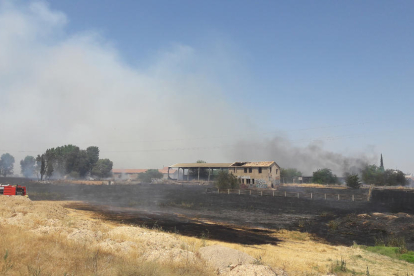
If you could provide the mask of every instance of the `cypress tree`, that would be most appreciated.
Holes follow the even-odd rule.
[[[381,153],[380,164],[380,170],[383,171],[384,171],[383,157]]]

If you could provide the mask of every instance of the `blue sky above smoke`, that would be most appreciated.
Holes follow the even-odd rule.
[[[231,130],[237,132],[237,138],[243,138],[243,132],[251,138],[250,126],[254,125],[256,135],[269,138],[273,135],[282,135],[298,146],[305,146],[314,140],[322,139],[325,149],[344,154],[351,154],[365,151],[383,153],[386,165],[414,173],[413,149],[411,145],[413,109],[414,37],[413,3],[408,1],[393,2],[385,1],[255,1],[157,1],[61,0],[45,2],[56,18],[62,25],[51,35],[40,33],[36,41],[48,41],[52,44],[66,42],[71,38],[86,34],[94,37],[93,42],[88,44],[89,50],[95,44],[113,54],[112,59],[131,70],[151,76],[156,83],[167,79],[166,86],[175,81],[192,84],[181,89],[188,91],[181,95],[179,85],[172,91],[157,86],[157,97],[162,99],[166,92],[173,99],[189,96],[198,82],[207,88],[196,93],[208,97],[209,90],[215,90],[211,97],[225,103],[245,122]],[[24,10],[32,1],[17,1],[19,10]],[[232,119],[228,123],[237,124],[237,119]],[[161,148],[166,145],[158,144],[153,148]],[[203,137],[207,134],[200,131],[199,136]],[[222,131],[219,135],[231,135]],[[65,21],[59,16],[65,14]]]
[[[378,130],[407,125],[412,117],[414,53],[413,19],[414,3],[407,1],[392,3],[388,1],[311,1],[264,1],[260,2],[242,1],[92,1],[70,0],[52,2],[51,7],[65,12],[70,19],[68,32],[77,32],[90,29],[101,31],[120,51],[123,59],[135,66],[145,66],[160,49],[165,49],[176,43],[188,45],[204,55],[227,55],[222,63],[216,60],[209,72],[226,85],[226,93],[230,100],[234,100],[249,112],[265,109],[268,116],[276,119],[283,116],[283,120],[270,120],[271,126],[282,128],[339,124],[357,121],[368,121]],[[226,67],[238,70],[233,73],[219,74]]]

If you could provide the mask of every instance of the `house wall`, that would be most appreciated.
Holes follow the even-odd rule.
[[[275,164],[270,165],[272,166],[266,167],[261,167],[261,173],[259,173],[259,167],[234,167],[229,169],[229,172],[233,174],[237,177],[241,179],[243,184],[251,185],[255,187],[271,187],[275,185],[280,184],[280,168]],[[244,170],[247,169],[247,172]],[[251,173],[250,171],[251,168]]]

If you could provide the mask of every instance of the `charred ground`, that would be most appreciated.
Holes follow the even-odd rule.
[[[177,232],[183,235],[202,237],[217,240],[250,245],[259,244],[277,244],[278,240],[271,235],[272,230],[286,229],[308,232],[331,243],[350,245],[355,241],[359,244],[372,245],[379,239],[386,239],[390,237],[405,237],[409,249],[414,249],[414,218],[406,214],[399,214],[393,205],[362,201],[358,202],[327,200],[312,200],[304,198],[238,195],[234,194],[206,194],[206,186],[154,185],[130,185],[94,186],[73,184],[59,185],[20,181],[20,184],[26,184],[31,200],[57,200],[82,201],[83,203],[69,203],[67,207],[77,209],[93,211],[97,217],[131,225],[141,225],[152,228],[156,227],[171,232]],[[345,190],[334,191],[345,198],[348,193],[364,195],[367,191]],[[299,190],[308,192],[323,193],[323,189],[306,189],[287,187],[290,192]],[[376,213],[386,213],[389,215],[380,215]]]

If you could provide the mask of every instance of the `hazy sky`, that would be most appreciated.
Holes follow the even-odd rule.
[[[101,147],[101,157],[113,159],[115,168],[157,168],[179,162],[191,162],[201,159],[211,162],[229,162],[239,160],[274,160],[281,166],[298,166],[308,173],[319,167],[333,165],[324,159],[360,158],[378,163],[379,154],[383,152],[385,166],[414,173],[414,150],[410,143],[413,137],[414,39],[414,2],[407,1],[131,1],[88,0],[30,1],[0,0],[0,123],[0,154],[9,152],[16,157],[15,172],[19,171],[17,162],[26,155],[36,155],[51,147],[72,143],[84,148],[92,144]]]

